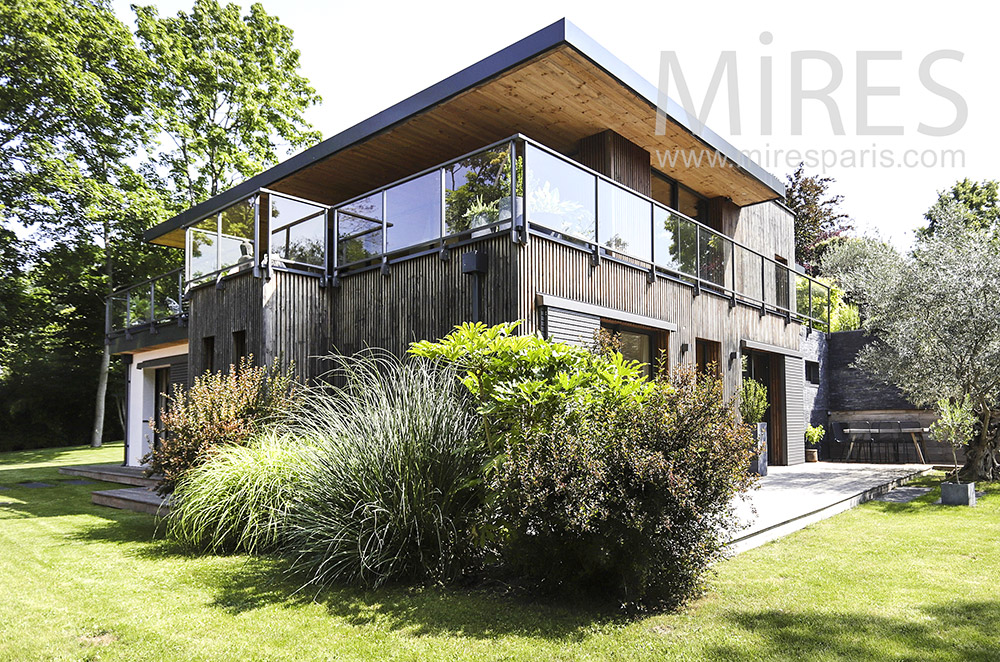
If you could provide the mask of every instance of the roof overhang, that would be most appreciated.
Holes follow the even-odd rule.
[[[519,132],[564,153],[572,155],[581,139],[610,128],[650,152],[653,167],[703,195],[725,197],[742,206],[784,197],[784,184],[722,138],[693,119],[676,102],[667,101],[665,132],[656,133],[658,90],[564,18],[362,122],[145,232],[147,242],[182,247],[184,228],[265,188],[328,204],[335,204]],[[726,162],[686,166],[683,159],[662,163],[657,154],[675,150],[707,150],[724,156]]]

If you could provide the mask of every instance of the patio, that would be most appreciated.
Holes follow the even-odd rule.
[[[736,503],[738,516],[745,526],[728,545],[731,553],[739,553],[784,536],[873,499],[930,470],[932,466],[921,464],[903,464],[897,465],[821,462],[768,467],[768,475],[761,480],[759,489],[753,492],[748,500]]]

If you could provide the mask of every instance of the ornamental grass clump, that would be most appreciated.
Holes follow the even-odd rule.
[[[304,470],[311,458],[312,449],[291,435],[268,432],[255,438],[247,445],[229,445],[219,448],[207,461],[192,468],[180,479],[173,494],[167,535],[200,550],[212,552],[244,552],[253,554],[273,551],[282,541],[289,504],[294,496],[309,489]]]
[[[308,487],[291,504],[285,554],[293,559],[293,570],[305,573],[310,584],[348,583],[375,586],[394,580],[445,581],[461,572],[475,555],[480,511],[485,497],[480,472],[484,459],[477,418],[467,405],[466,395],[454,372],[427,361],[402,361],[386,353],[369,352],[351,357],[330,357],[337,364],[329,379],[336,384],[310,389],[291,423],[294,434],[316,448],[303,476]]]

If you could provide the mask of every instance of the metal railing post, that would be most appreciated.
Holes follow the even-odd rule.
[[[808,318],[809,328],[813,330],[813,307],[812,284],[812,280],[807,278],[808,302]]]

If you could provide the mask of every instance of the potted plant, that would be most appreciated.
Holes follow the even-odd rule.
[[[931,433],[937,441],[951,445],[954,464],[954,470],[951,481],[946,480],[941,483],[942,505],[961,505],[974,506],[976,502],[975,482],[962,483],[959,476],[959,467],[957,457],[957,450],[967,444],[973,433],[976,420],[968,396],[961,400],[944,398],[938,401],[937,406],[939,417],[930,427]]]
[[[754,455],[751,461],[750,471],[761,476],[767,476],[767,424],[763,422],[764,415],[769,407],[766,387],[754,379],[744,378],[741,385],[740,400],[740,413],[744,422],[753,426],[755,449]]]
[[[818,462],[819,445],[825,435],[825,428],[822,426],[815,426],[809,425],[805,432],[805,458],[807,462]]]

